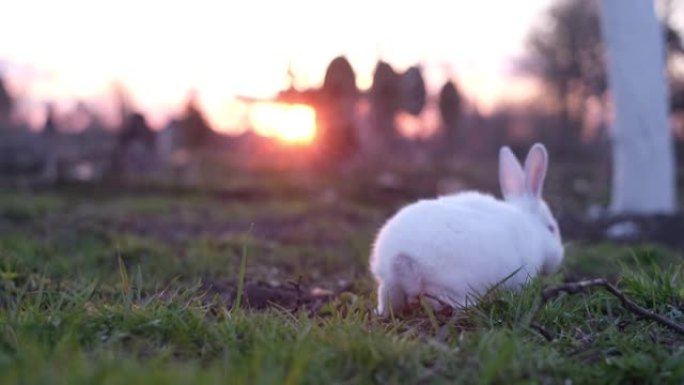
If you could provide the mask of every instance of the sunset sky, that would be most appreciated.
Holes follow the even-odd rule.
[[[137,106],[149,114],[157,125],[179,108],[192,88],[198,91],[199,99],[213,123],[223,130],[236,124],[241,108],[234,100],[235,95],[269,97],[286,85],[285,73],[290,62],[300,88],[321,84],[327,64],[337,55],[346,54],[357,74],[358,85],[364,89],[369,86],[373,68],[379,56],[400,70],[416,63],[424,63],[429,88],[434,91],[446,79],[447,67],[464,92],[485,110],[503,98],[514,98],[529,92],[528,83],[511,79],[512,59],[522,54],[526,35],[552,1],[548,0],[505,1],[487,0],[448,2],[433,0],[403,2],[352,0],[341,2],[294,0],[213,1],[73,0],[20,0],[3,5],[0,20],[0,68],[27,111],[45,100],[56,99],[65,103],[78,98],[103,102],[110,98],[113,81],[119,81],[130,91]]]

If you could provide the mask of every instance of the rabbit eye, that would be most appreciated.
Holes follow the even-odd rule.
[[[552,225],[547,225],[547,229],[552,233],[555,233],[555,227]]]

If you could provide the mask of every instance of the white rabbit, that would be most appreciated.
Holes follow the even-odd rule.
[[[537,275],[553,273],[562,262],[564,251],[557,223],[541,196],[548,163],[547,151],[542,144],[537,143],[530,150],[526,158],[524,171],[509,147],[501,147],[499,155],[499,180],[504,200],[497,200],[493,196],[475,192],[465,192],[429,200],[421,200],[403,208],[385,223],[374,242],[371,258],[370,268],[378,284],[378,314],[387,315],[392,311],[398,311],[422,294],[436,309],[446,305],[457,308],[473,304],[477,294],[483,294],[491,287],[504,280],[503,287],[518,287]]]

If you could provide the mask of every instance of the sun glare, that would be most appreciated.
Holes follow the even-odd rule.
[[[249,112],[249,120],[254,129],[258,134],[269,137],[273,137],[288,143],[303,144],[311,143],[315,137],[316,131],[315,113],[314,109],[308,106],[299,104],[289,104],[270,102],[260,102],[251,106]]]

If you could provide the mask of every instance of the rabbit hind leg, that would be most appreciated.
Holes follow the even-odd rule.
[[[403,309],[406,304],[406,296],[400,285],[387,281],[380,283],[378,290],[378,300],[377,315],[388,316]]]

